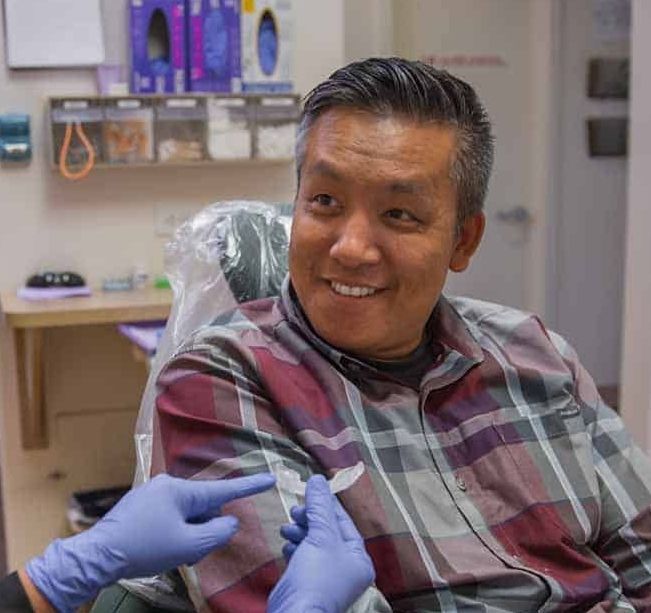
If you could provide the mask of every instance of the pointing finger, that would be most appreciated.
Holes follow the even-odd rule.
[[[192,519],[203,516],[220,507],[225,503],[235,499],[245,497],[262,492],[272,487],[275,483],[275,477],[268,473],[261,473],[252,476],[230,479],[205,481],[193,480],[177,480],[176,487],[182,512],[186,519]]]

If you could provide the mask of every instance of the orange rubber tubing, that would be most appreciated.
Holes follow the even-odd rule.
[[[59,161],[59,168],[61,175],[70,180],[80,180],[88,176],[95,164],[95,151],[92,144],[84,132],[80,122],[74,122],[75,131],[78,137],[88,152],[88,158],[85,164],[80,170],[76,172],[69,169],[66,164],[70,145],[72,139],[73,123],[67,123],[64,138],[60,152]]]

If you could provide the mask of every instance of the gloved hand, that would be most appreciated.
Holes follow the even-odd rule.
[[[221,505],[233,499],[247,496],[269,489],[275,482],[275,478],[267,473],[242,478],[211,481],[193,481],[160,475],[125,495],[113,509],[90,530],[68,539],[59,539],[50,544],[42,556],[33,559],[25,566],[29,578],[54,607],[63,612],[72,611],[91,598],[103,587],[123,578],[147,576],[171,569],[182,564],[194,564],[214,549],[226,544],[238,529],[238,520],[232,516],[219,516]]]
[[[306,507],[293,510],[292,517],[297,524],[281,528],[281,534],[290,540],[283,551],[290,559],[287,569],[270,595],[267,609],[268,613],[304,613],[317,610],[322,613],[337,613],[346,611],[374,580],[375,574],[371,560],[365,549],[363,540],[347,513],[332,494],[324,477],[318,474],[310,478],[306,485]]]

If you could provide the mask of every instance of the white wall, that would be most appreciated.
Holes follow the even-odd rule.
[[[638,441],[647,451],[651,451],[651,212],[649,195],[651,191],[651,73],[648,60],[651,55],[651,4],[646,0],[633,0],[633,14],[631,48],[632,62],[630,112],[630,138],[628,206],[626,238],[625,299],[623,322],[622,398],[621,411],[624,419]]]
[[[95,94],[95,78],[92,70],[8,71],[4,61],[4,24],[0,22],[0,112],[21,111],[31,114],[35,155],[30,167],[0,170],[0,290],[14,290],[30,273],[42,268],[78,270],[94,285],[104,276],[125,274],[135,263],[142,263],[153,273],[162,272],[162,247],[165,239],[154,235],[155,211],[198,209],[218,199],[240,198],[288,201],[293,197],[294,175],[291,166],[241,166],[165,169],[99,170],[80,183],[69,183],[50,170],[47,157],[43,110],[47,95]],[[74,490],[131,481],[133,462],[131,439],[134,418],[145,373],[131,360],[127,345],[108,327],[59,330],[46,334],[48,404],[50,417],[51,449],[24,453],[20,446],[12,342],[4,328],[0,350],[0,449],[9,565],[14,567],[36,552],[63,529],[67,495]],[[302,94],[344,62],[343,0],[302,0],[295,2],[295,89]],[[113,61],[125,58],[125,0],[104,0],[108,57]]]
[[[395,55],[394,40],[394,0],[350,0],[344,3],[344,14],[345,40],[344,44],[346,61],[353,61],[371,57]]]

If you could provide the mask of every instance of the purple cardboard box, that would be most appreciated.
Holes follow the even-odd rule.
[[[240,0],[188,0],[188,79],[189,91],[198,92],[241,92],[241,67],[240,58],[241,52],[240,29]]]
[[[130,0],[131,70],[131,93],[183,93],[187,90],[186,75],[186,29],[185,0]]]

